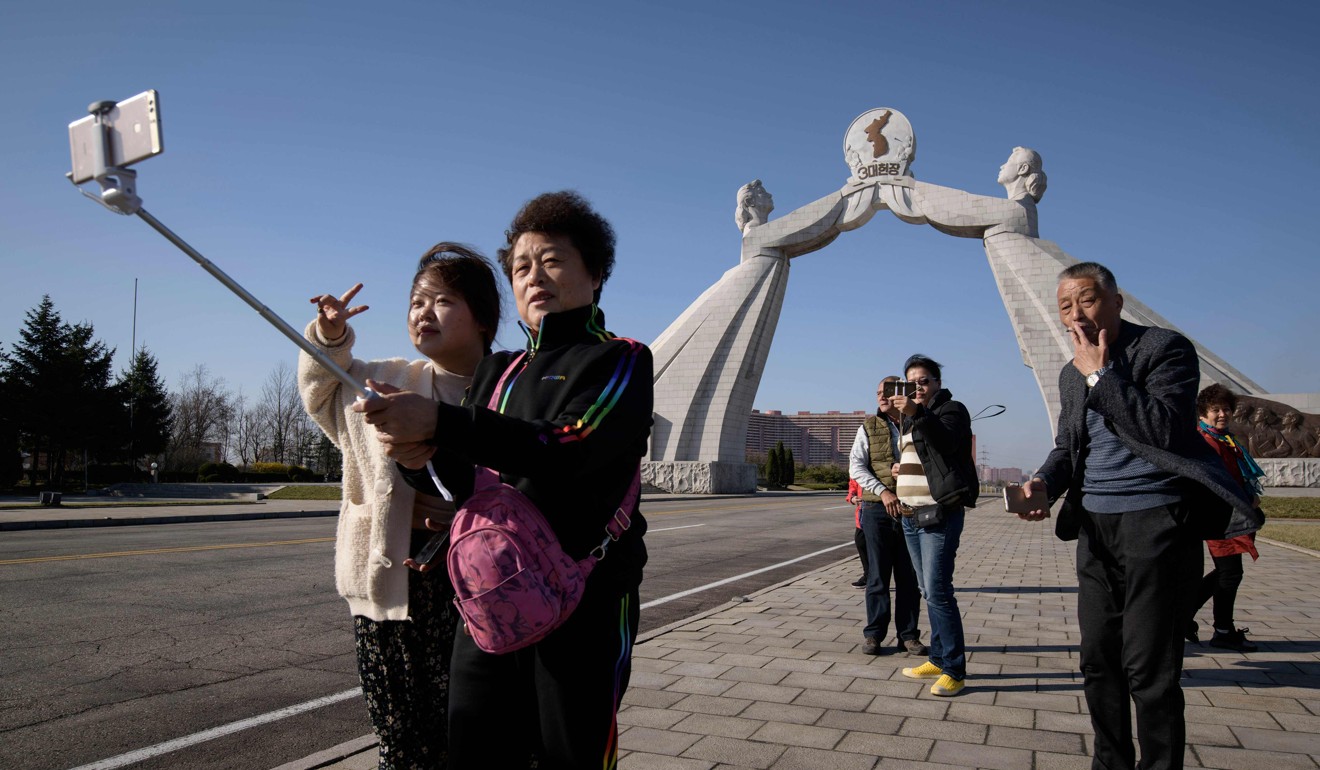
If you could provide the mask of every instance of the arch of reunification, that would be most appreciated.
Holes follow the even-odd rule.
[[[1058,271],[1077,262],[1055,243],[1038,238],[1036,205],[1044,191],[1045,178],[1038,153],[1015,147],[997,177],[1007,192],[1004,198],[977,195],[916,180],[910,170],[917,144],[909,120],[895,109],[876,108],[859,115],[844,134],[844,155],[852,173],[842,188],[772,221],[773,199],[758,179],[738,190],[735,221],[742,233],[741,260],[696,299],[651,345],[655,363],[655,423],[643,478],[649,484],[673,492],[718,493],[750,492],[755,489],[756,467],[745,460],[746,437],[751,412],[783,302],[792,259],[828,246],[839,234],[866,224],[878,211],[887,210],[906,223],[930,226],[947,235],[981,240],[1026,365],[1032,369],[1053,426],[1059,413],[1058,371],[1072,357],[1072,347],[1057,319],[1055,296]],[[1200,358],[1202,385],[1218,381],[1239,394],[1263,395],[1262,388],[1194,340]],[[1125,291],[1124,318],[1144,325],[1177,328]]]

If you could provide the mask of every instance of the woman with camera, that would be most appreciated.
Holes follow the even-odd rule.
[[[956,557],[965,521],[965,507],[974,505],[980,488],[972,453],[972,435],[968,410],[942,387],[940,364],[921,354],[910,356],[904,366],[905,379],[916,384],[915,396],[896,394],[890,402],[901,415],[900,460],[895,474],[898,498],[913,511],[902,519],[905,538],[927,610],[930,625],[929,660],[918,667],[902,669],[903,676],[916,679],[934,679],[930,692],[937,696],[955,696],[965,688],[966,656],[962,620],[953,587]]]

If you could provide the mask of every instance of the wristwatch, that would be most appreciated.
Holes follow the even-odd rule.
[[[1094,388],[1102,376],[1110,370],[1111,366],[1105,366],[1086,376],[1086,384],[1088,388]]]

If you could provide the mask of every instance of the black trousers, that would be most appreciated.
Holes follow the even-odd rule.
[[[1093,769],[1128,770],[1136,767],[1131,732],[1131,710],[1134,702],[1142,770],[1183,768],[1185,744],[1184,700],[1180,680],[1183,658],[1183,633],[1201,572],[1201,544],[1186,524],[1186,509],[1181,503],[1147,510],[1113,515],[1083,512],[1077,548],[1078,611],[1081,634],[1081,668],[1095,736]]]
[[[863,631],[864,636],[882,642],[887,635],[892,613],[896,635],[900,641],[917,639],[919,635],[920,590],[903,531],[901,522],[890,516],[881,503],[863,502],[861,514],[862,528],[866,541],[869,563],[865,596],[867,623]],[[891,609],[890,586],[891,575],[896,585],[895,595]]]
[[[1212,556],[1214,568],[1202,578],[1193,614],[1213,597],[1213,621],[1215,629],[1234,630],[1234,612],[1236,595],[1243,578],[1243,561],[1241,553],[1225,556]]]
[[[607,584],[593,585],[590,580],[582,602],[564,625],[537,644],[502,656],[484,652],[460,629],[453,647],[449,709],[449,765],[457,770],[527,768],[530,756],[538,758],[541,770],[565,768],[615,768],[618,760],[617,711],[630,679],[632,647],[636,638],[640,610],[636,587],[621,595]]]
[[[864,531],[859,527],[854,529],[854,542],[857,549],[862,568],[862,581],[865,582],[869,574],[869,557],[867,551],[866,541]]]

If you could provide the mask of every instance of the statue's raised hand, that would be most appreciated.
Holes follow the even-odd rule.
[[[338,339],[345,334],[347,322],[351,318],[369,309],[367,305],[347,306],[362,288],[363,284],[357,283],[341,296],[337,297],[331,294],[324,294],[311,298],[310,302],[317,306],[317,328],[322,338],[328,341]]]

